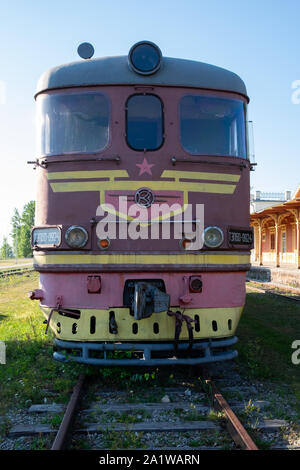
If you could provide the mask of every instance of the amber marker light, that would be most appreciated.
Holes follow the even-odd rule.
[[[110,244],[110,240],[107,238],[103,239],[100,239],[98,242],[99,248],[103,250],[105,250],[109,248]]]
[[[181,239],[179,243],[180,247],[184,249],[185,250],[187,250],[189,246],[192,242],[191,240],[185,237]]]

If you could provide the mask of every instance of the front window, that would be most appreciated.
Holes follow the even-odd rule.
[[[109,135],[109,103],[107,97],[100,93],[96,92],[71,92],[55,94],[41,95],[37,98],[38,114],[38,121],[37,119],[38,131],[37,135],[38,141],[38,153],[41,155],[55,155],[71,153],[92,153],[100,151],[104,149],[108,143]]]
[[[128,145],[135,150],[156,150],[163,144],[163,111],[161,99],[154,95],[139,95],[130,96],[127,102],[126,115],[127,119],[127,133],[126,131]]]
[[[180,102],[180,132],[182,147],[189,153],[195,155],[214,155],[239,157],[246,158],[246,146],[245,123],[244,103],[240,100],[198,95],[185,95]]]

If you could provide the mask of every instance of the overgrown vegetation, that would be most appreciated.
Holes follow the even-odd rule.
[[[27,292],[37,287],[37,273],[28,275],[2,279],[0,281],[0,340],[6,343],[6,365],[0,364],[0,414],[5,412],[13,403],[15,408],[27,407],[32,403],[40,403],[47,400],[47,393],[54,393],[56,401],[65,402],[67,401],[82,367],[78,365],[61,364],[52,360],[52,339],[50,335],[45,336],[45,329],[44,320],[37,303],[28,299]]]
[[[143,442],[143,434],[135,432],[129,430],[121,433],[114,431],[107,430],[104,434],[104,438],[103,439],[104,443],[104,447],[114,450],[121,449],[138,449],[145,448],[145,444]]]
[[[276,297],[271,297],[265,294],[249,292],[247,295],[246,304],[237,332],[239,339],[238,347],[239,353],[238,362],[245,372],[251,377],[259,379],[268,379],[278,382],[282,382],[291,386],[300,399],[300,365],[293,365],[291,358],[293,351],[291,347],[293,341],[300,338],[300,305]]]

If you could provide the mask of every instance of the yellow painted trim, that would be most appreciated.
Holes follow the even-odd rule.
[[[234,174],[211,173],[207,172],[198,172],[184,171],[164,170],[161,176],[163,178],[174,178],[176,182],[184,179],[212,180],[219,181],[227,181],[238,182],[240,178],[240,175]]]
[[[183,204],[180,208],[176,209],[164,214],[157,217],[153,217],[150,215],[152,221],[146,222],[139,221],[138,223],[143,227],[151,225],[152,223],[164,220],[169,220],[174,217],[184,212],[188,207],[188,194],[185,190],[183,193]],[[118,216],[129,221],[137,220],[136,218],[125,213],[122,213],[109,205],[104,202],[101,203],[102,198],[103,200],[104,193],[100,191],[100,203],[103,210],[113,215]],[[172,208],[173,204],[179,205],[178,203],[174,203],[170,205],[170,209]]]
[[[250,264],[250,254],[202,254],[190,254],[186,253],[180,254],[100,254],[52,254],[42,255],[34,252],[34,262],[38,265],[53,265],[94,264],[92,265],[102,264],[116,265],[123,264],[136,265],[155,264],[160,265],[164,264],[171,265],[175,264],[184,265],[196,264],[203,265],[231,265]]]
[[[177,215],[178,215],[184,212],[188,208],[188,204],[185,202],[186,200],[186,194],[184,194],[184,203],[180,208],[171,211],[158,217],[151,217],[151,219],[149,222],[145,222],[138,220],[137,223],[142,227],[151,225],[156,222],[164,220],[169,220]],[[102,202],[102,209],[107,212],[113,215],[120,217],[129,221],[137,220],[136,219],[136,218],[120,212],[112,208],[106,204]]]
[[[127,170],[100,170],[98,171],[82,171],[60,172],[53,172],[47,174],[48,180],[67,179],[81,179],[102,178],[108,178],[113,180],[118,177],[129,177]]]
[[[86,171],[52,172],[47,174],[48,180],[73,179],[83,179],[106,178],[113,180],[120,177],[129,178],[127,170],[99,170],[95,171]],[[229,174],[205,172],[180,171],[174,170],[164,170],[162,174],[161,173],[161,178],[174,178],[176,182],[184,179],[210,180],[219,181],[227,181],[238,182],[241,176],[237,174]]]
[[[188,203],[188,192],[220,194],[233,194],[236,187],[236,185],[213,183],[176,182],[164,181],[126,181],[116,180],[118,181],[86,182],[59,182],[51,183],[52,192],[76,192],[99,191],[100,195],[100,203],[103,209],[114,215],[116,215],[127,220],[133,220],[134,218],[125,213],[125,214],[115,210],[112,211],[105,203],[105,191],[110,190],[121,190],[135,191],[144,186],[148,187],[154,191],[164,191],[162,190],[173,191],[175,190],[183,192],[184,200],[181,209],[175,210],[173,216],[184,212]],[[169,214],[164,214],[163,216],[159,216],[157,220],[169,219],[171,215]],[[152,222],[157,221],[154,218]]]
[[[168,316],[165,311],[158,314],[154,314],[150,317],[137,322],[130,314],[128,308],[114,308],[106,310],[81,309],[81,316],[79,320],[68,318],[60,315],[56,312],[53,313],[50,323],[50,326],[56,337],[63,340],[82,341],[158,341],[174,340],[175,330],[175,318]],[[234,335],[236,329],[244,306],[239,307],[221,308],[185,309],[185,314],[195,318],[195,314],[199,316],[200,326],[200,332],[193,331],[195,339],[225,337]],[[117,324],[118,324],[118,334],[116,335],[109,333],[109,311],[114,310]],[[94,334],[90,333],[90,316],[96,316],[96,330]],[[188,331],[184,322],[181,334],[179,339],[188,340]],[[48,318],[51,308],[40,306],[46,318]],[[133,335],[132,328],[133,323],[138,323],[138,333]],[[159,324],[159,334],[154,334],[153,327],[154,322]],[[214,331],[212,327],[212,320],[217,322],[218,330]],[[72,334],[72,325],[76,323],[77,334]],[[60,322],[61,333],[57,334],[57,323]],[[228,320],[231,320],[231,329],[229,329]],[[176,307],[170,310],[177,311]]]
[[[145,186],[153,190],[172,190],[170,191],[179,190],[183,190],[189,192],[223,194],[233,194],[236,187],[235,185],[216,183],[210,183],[178,182],[175,188],[173,181],[123,181],[119,180],[117,181],[108,181],[70,182],[59,182],[51,183],[52,192],[76,192],[99,191],[103,192],[105,190],[136,190]]]
[[[172,213],[167,213],[156,218],[152,219],[150,223],[141,223],[142,226],[149,225],[158,220],[168,219],[177,215],[185,211],[188,203],[188,192],[219,194],[233,194],[237,184],[208,183],[204,182],[182,182],[181,178],[192,179],[204,179],[210,180],[239,182],[240,175],[213,173],[165,170],[162,174],[162,178],[173,178],[175,181],[163,181],[165,180],[154,181],[120,180],[115,178],[127,178],[129,173],[125,170],[103,170],[101,171],[84,171],[62,172],[48,173],[48,180],[73,179],[106,178],[106,181],[50,182],[51,189],[56,193],[75,192],[99,191],[100,195],[100,204],[104,210],[114,215],[127,220],[134,220],[134,218],[125,213],[122,213],[106,205],[105,200],[105,191],[111,190],[126,191],[135,191],[144,186],[148,187],[154,191],[173,191],[175,190],[183,192],[183,205]]]

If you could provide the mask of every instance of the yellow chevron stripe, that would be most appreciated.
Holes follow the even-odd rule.
[[[144,186],[148,187],[153,190],[182,190],[190,192],[205,193],[233,194],[235,189],[236,185],[216,183],[177,182],[176,187],[174,187],[174,182],[168,181],[106,181],[100,182],[94,181],[96,182],[75,182],[51,183],[51,187],[54,192],[69,192],[115,190],[136,190]]]
[[[47,174],[48,180],[67,179],[81,179],[102,178],[108,178],[113,180],[117,177],[129,177],[127,170],[100,170],[98,171],[82,171],[60,172],[53,172]]]
[[[176,182],[182,179],[191,179],[204,180],[227,181],[238,182],[240,178],[240,175],[234,174],[211,173],[205,172],[178,171],[170,170],[164,170],[161,176],[163,178],[174,178]]]
[[[114,179],[117,177],[122,177],[126,178],[129,177],[127,170],[100,170],[98,171],[82,171],[60,172],[53,172],[47,174],[48,180],[71,179],[84,179],[105,178]],[[161,176],[163,178],[174,178],[177,182],[181,179],[190,179],[205,180],[224,181],[238,182],[240,178],[240,175],[234,174],[211,173],[207,172],[178,171],[172,170],[164,170]]]

